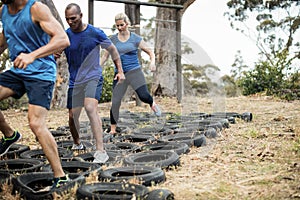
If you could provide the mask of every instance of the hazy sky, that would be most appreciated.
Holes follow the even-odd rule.
[[[194,55],[183,56],[184,62],[202,65],[209,64],[213,64],[217,66],[221,69],[221,74],[229,74],[232,65],[234,61],[234,57],[239,49],[246,64],[251,66],[256,61],[258,57],[257,53],[258,51],[254,43],[249,39],[240,33],[231,29],[229,22],[223,15],[227,8],[226,3],[229,0],[196,0],[185,12],[182,19],[182,37],[184,40],[189,42],[194,50]],[[97,27],[101,27],[107,34],[111,33],[109,29],[114,23],[114,15],[120,12],[124,12],[124,3],[114,3],[99,1],[94,1],[94,25]],[[68,26],[64,19],[64,10],[67,5],[72,2],[75,2],[80,5],[83,13],[83,21],[88,22],[88,0],[53,0],[54,3],[67,29]],[[156,11],[155,7],[149,6],[141,6],[141,12],[144,18],[150,18],[156,15]]]

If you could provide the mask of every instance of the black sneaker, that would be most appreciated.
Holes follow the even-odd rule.
[[[67,184],[70,180],[68,174],[66,176],[57,178],[54,178],[53,181],[52,189],[58,188],[62,186],[63,185]]]
[[[17,131],[15,131],[12,137],[7,137],[3,136],[0,143],[0,156],[2,156],[7,153],[9,149],[11,146],[22,138],[22,135]]]

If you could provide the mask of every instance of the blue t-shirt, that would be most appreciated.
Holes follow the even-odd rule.
[[[3,6],[1,19],[2,21],[4,34],[7,42],[11,61],[14,61],[20,53],[29,53],[45,45],[49,42],[50,38],[48,34],[43,31],[40,26],[39,26],[32,21],[31,10],[32,5],[37,1],[34,0],[29,0],[25,6],[22,10],[17,13],[12,15],[8,11],[7,5]],[[33,63],[29,64],[25,69],[21,69],[12,67],[10,70],[20,75],[30,76],[30,77],[38,79],[51,81],[55,81],[56,77],[56,63],[53,55],[52,55],[36,59]]]
[[[105,49],[111,45],[111,41],[104,32],[100,29],[88,24],[87,28],[81,32],[73,32],[69,27],[66,31],[70,41],[70,46],[65,49],[65,53],[67,58],[67,60],[69,67],[70,78],[69,79],[69,87],[73,89],[74,85],[85,83],[91,80],[99,80],[102,75],[102,69],[100,66],[100,47]]]
[[[118,34],[116,34],[112,35],[111,40],[116,47],[120,55],[122,66],[124,73],[125,73],[131,70],[136,69],[141,67],[139,62],[138,55],[138,48],[140,43],[142,39],[139,35],[136,34],[131,32],[130,35],[129,39],[127,41],[123,42],[118,39]]]

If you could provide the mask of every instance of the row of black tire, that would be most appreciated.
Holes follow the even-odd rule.
[[[138,199],[158,200],[163,199],[174,199],[174,195],[170,190],[164,189],[158,189],[150,191],[148,187],[164,182],[166,178],[164,169],[169,170],[180,165],[180,155],[188,153],[191,147],[200,147],[206,144],[206,138],[217,137],[217,133],[224,128],[229,128],[229,123],[235,123],[235,118],[240,118],[246,121],[252,121],[252,113],[244,113],[240,115],[236,113],[218,113],[213,114],[197,113],[192,113],[188,116],[181,116],[171,113],[163,113],[162,118],[155,118],[147,113],[139,113],[123,112],[120,116],[120,122],[117,129],[118,133],[116,137],[112,138],[110,134],[104,133],[105,148],[110,158],[106,165],[111,166],[103,171],[100,165],[91,162],[93,159],[93,139],[89,130],[89,123],[84,121],[81,125],[81,137],[87,149],[86,151],[76,152],[76,156],[70,149],[73,143],[70,136],[68,126],[63,126],[51,131],[57,142],[59,152],[62,162],[63,168],[70,176],[72,181],[68,184],[54,191],[57,193],[66,193],[77,184],[76,199],[131,199],[134,197]],[[0,163],[0,184],[5,182],[13,185],[13,194],[18,193],[25,199],[53,199],[53,191],[45,190],[51,183],[53,176],[50,165],[46,163],[45,155],[41,149],[30,150],[29,146],[15,143]],[[91,184],[85,183],[86,177],[92,173],[95,173],[99,181]],[[103,118],[103,128],[109,133],[109,118]],[[122,167],[113,167],[120,164]]]

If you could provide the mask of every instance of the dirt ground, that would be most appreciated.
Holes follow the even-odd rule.
[[[235,124],[230,124],[229,128],[222,131],[216,139],[207,139],[207,145],[203,147],[192,148],[190,152],[180,157],[181,166],[176,169],[166,171],[167,181],[152,188],[163,188],[171,190],[175,195],[175,200],[222,199],[300,199],[300,101],[287,102],[272,97],[260,96],[252,96],[250,97],[220,98],[192,98],[184,97],[181,104],[177,103],[176,99],[164,98],[156,98],[156,102],[161,106],[163,112],[175,112],[183,115],[192,112],[200,112],[211,113],[215,111],[221,111],[242,113],[250,111],[253,115],[253,122],[247,122],[237,119]],[[23,134],[22,144],[30,145],[32,149],[39,148],[28,126],[26,110],[9,110],[3,112],[9,123]],[[68,113],[66,109],[53,109],[49,112],[47,124],[49,128],[54,129],[58,127],[67,125]],[[136,108],[135,102],[127,102],[122,104],[122,109],[126,109],[132,112],[152,112],[146,104]],[[99,116],[108,116],[109,103],[99,104]],[[86,120],[86,116],[82,113],[82,120]]]

